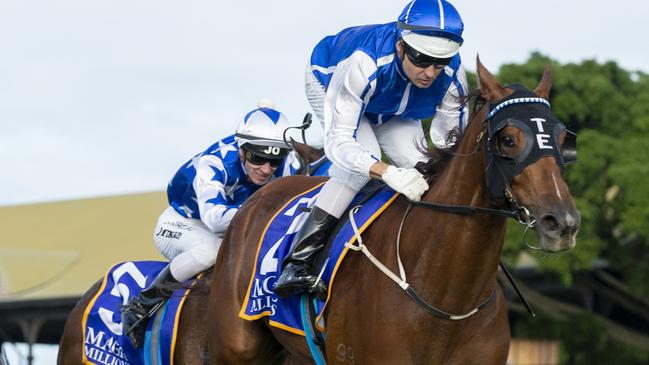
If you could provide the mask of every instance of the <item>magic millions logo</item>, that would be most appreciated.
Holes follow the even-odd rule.
[[[277,276],[268,276],[264,278],[255,278],[251,292],[250,301],[250,311],[257,313],[265,311],[269,311],[271,316],[275,315],[277,307],[277,303],[278,299],[274,296],[273,290]]]
[[[127,359],[118,340],[113,336],[102,331],[96,331],[91,327],[86,327],[85,350],[86,356],[96,364],[107,365],[130,365],[131,363]]]

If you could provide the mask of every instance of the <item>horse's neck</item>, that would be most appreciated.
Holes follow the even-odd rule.
[[[441,301],[450,308],[466,309],[465,305],[473,305],[492,290],[502,247],[505,228],[505,218],[482,214],[465,215],[435,212],[426,208],[413,210],[411,218],[416,227],[410,235],[412,239],[411,259],[416,262],[416,268],[423,277],[421,284],[427,287],[424,291],[436,298],[445,298]],[[476,149],[476,140],[482,131],[480,120],[473,120],[456,155],[424,198],[427,201],[452,205],[468,205],[476,207],[490,207],[489,200],[486,190],[484,168],[485,154],[484,140],[479,150]],[[430,227],[425,234],[421,235],[421,227]]]

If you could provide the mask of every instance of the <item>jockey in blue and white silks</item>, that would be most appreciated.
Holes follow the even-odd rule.
[[[333,164],[329,171],[331,178],[325,183],[305,224],[297,234],[293,251],[283,262],[284,269],[276,284],[275,293],[285,297],[312,287],[317,290],[316,276],[311,271],[312,262],[331,230],[359,190],[372,178],[383,180],[391,188],[413,200],[418,200],[428,188],[426,180],[414,167],[416,163],[427,159],[418,147],[424,143],[424,133],[420,120],[432,117],[430,136],[434,144],[443,148],[450,147],[466,125],[468,110],[464,103],[467,87],[466,75],[458,52],[462,42],[463,22],[457,10],[446,0],[413,0],[407,4],[396,22],[347,28],[337,34],[325,37],[314,48],[306,72],[305,88],[307,97],[315,113],[323,124],[325,154]],[[381,160],[382,154],[389,158],[390,164]]]
[[[179,169],[168,185],[167,192],[169,203],[175,212],[186,218],[200,219],[205,226],[212,232],[224,232],[229,225],[231,219],[246,199],[262,186],[256,184],[248,178],[248,173],[239,155],[239,146],[234,134],[215,143],[191,159]],[[298,162],[290,152],[286,159],[280,161],[279,166],[272,175],[269,181],[277,177],[291,175],[299,165],[290,165]]]
[[[186,281],[212,266],[215,262],[223,236],[232,218],[244,201],[262,186],[276,178],[294,173],[299,166],[299,162],[283,139],[283,133],[290,126],[285,116],[274,108],[273,104],[265,100],[260,102],[259,107],[246,114],[238,126],[236,134],[227,137],[215,143],[183,164],[170,181],[167,191],[169,206],[159,217],[154,233],[154,243],[158,249],[171,263],[158,275],[152,284],[130,300],[122,311],[122,323],[134,346],[139,347],[143,340],[148,314],[168,298],[173,291],[167,288],[168,284]]]

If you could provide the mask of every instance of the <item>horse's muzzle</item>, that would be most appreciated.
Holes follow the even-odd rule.
[[[541,249],[548,252],[559,252],[571,249],[576,246],[576,236],[579,229],[581,219],[579,213],[572,208],[562,212],[558,212],[541,215],[541,217],[537,222],[537,231],[539,236]]]

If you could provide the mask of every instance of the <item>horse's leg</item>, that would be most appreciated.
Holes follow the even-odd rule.
[[[93,285],[82,297],[72,310],[66,322],[61,340],[59,346],[57,361],[57,365],[71,365],[82,364],[82,351],[84,344],[83,332],[81,323],[84,312],[89,302],[97,292],[101,285],[101,280]]]

